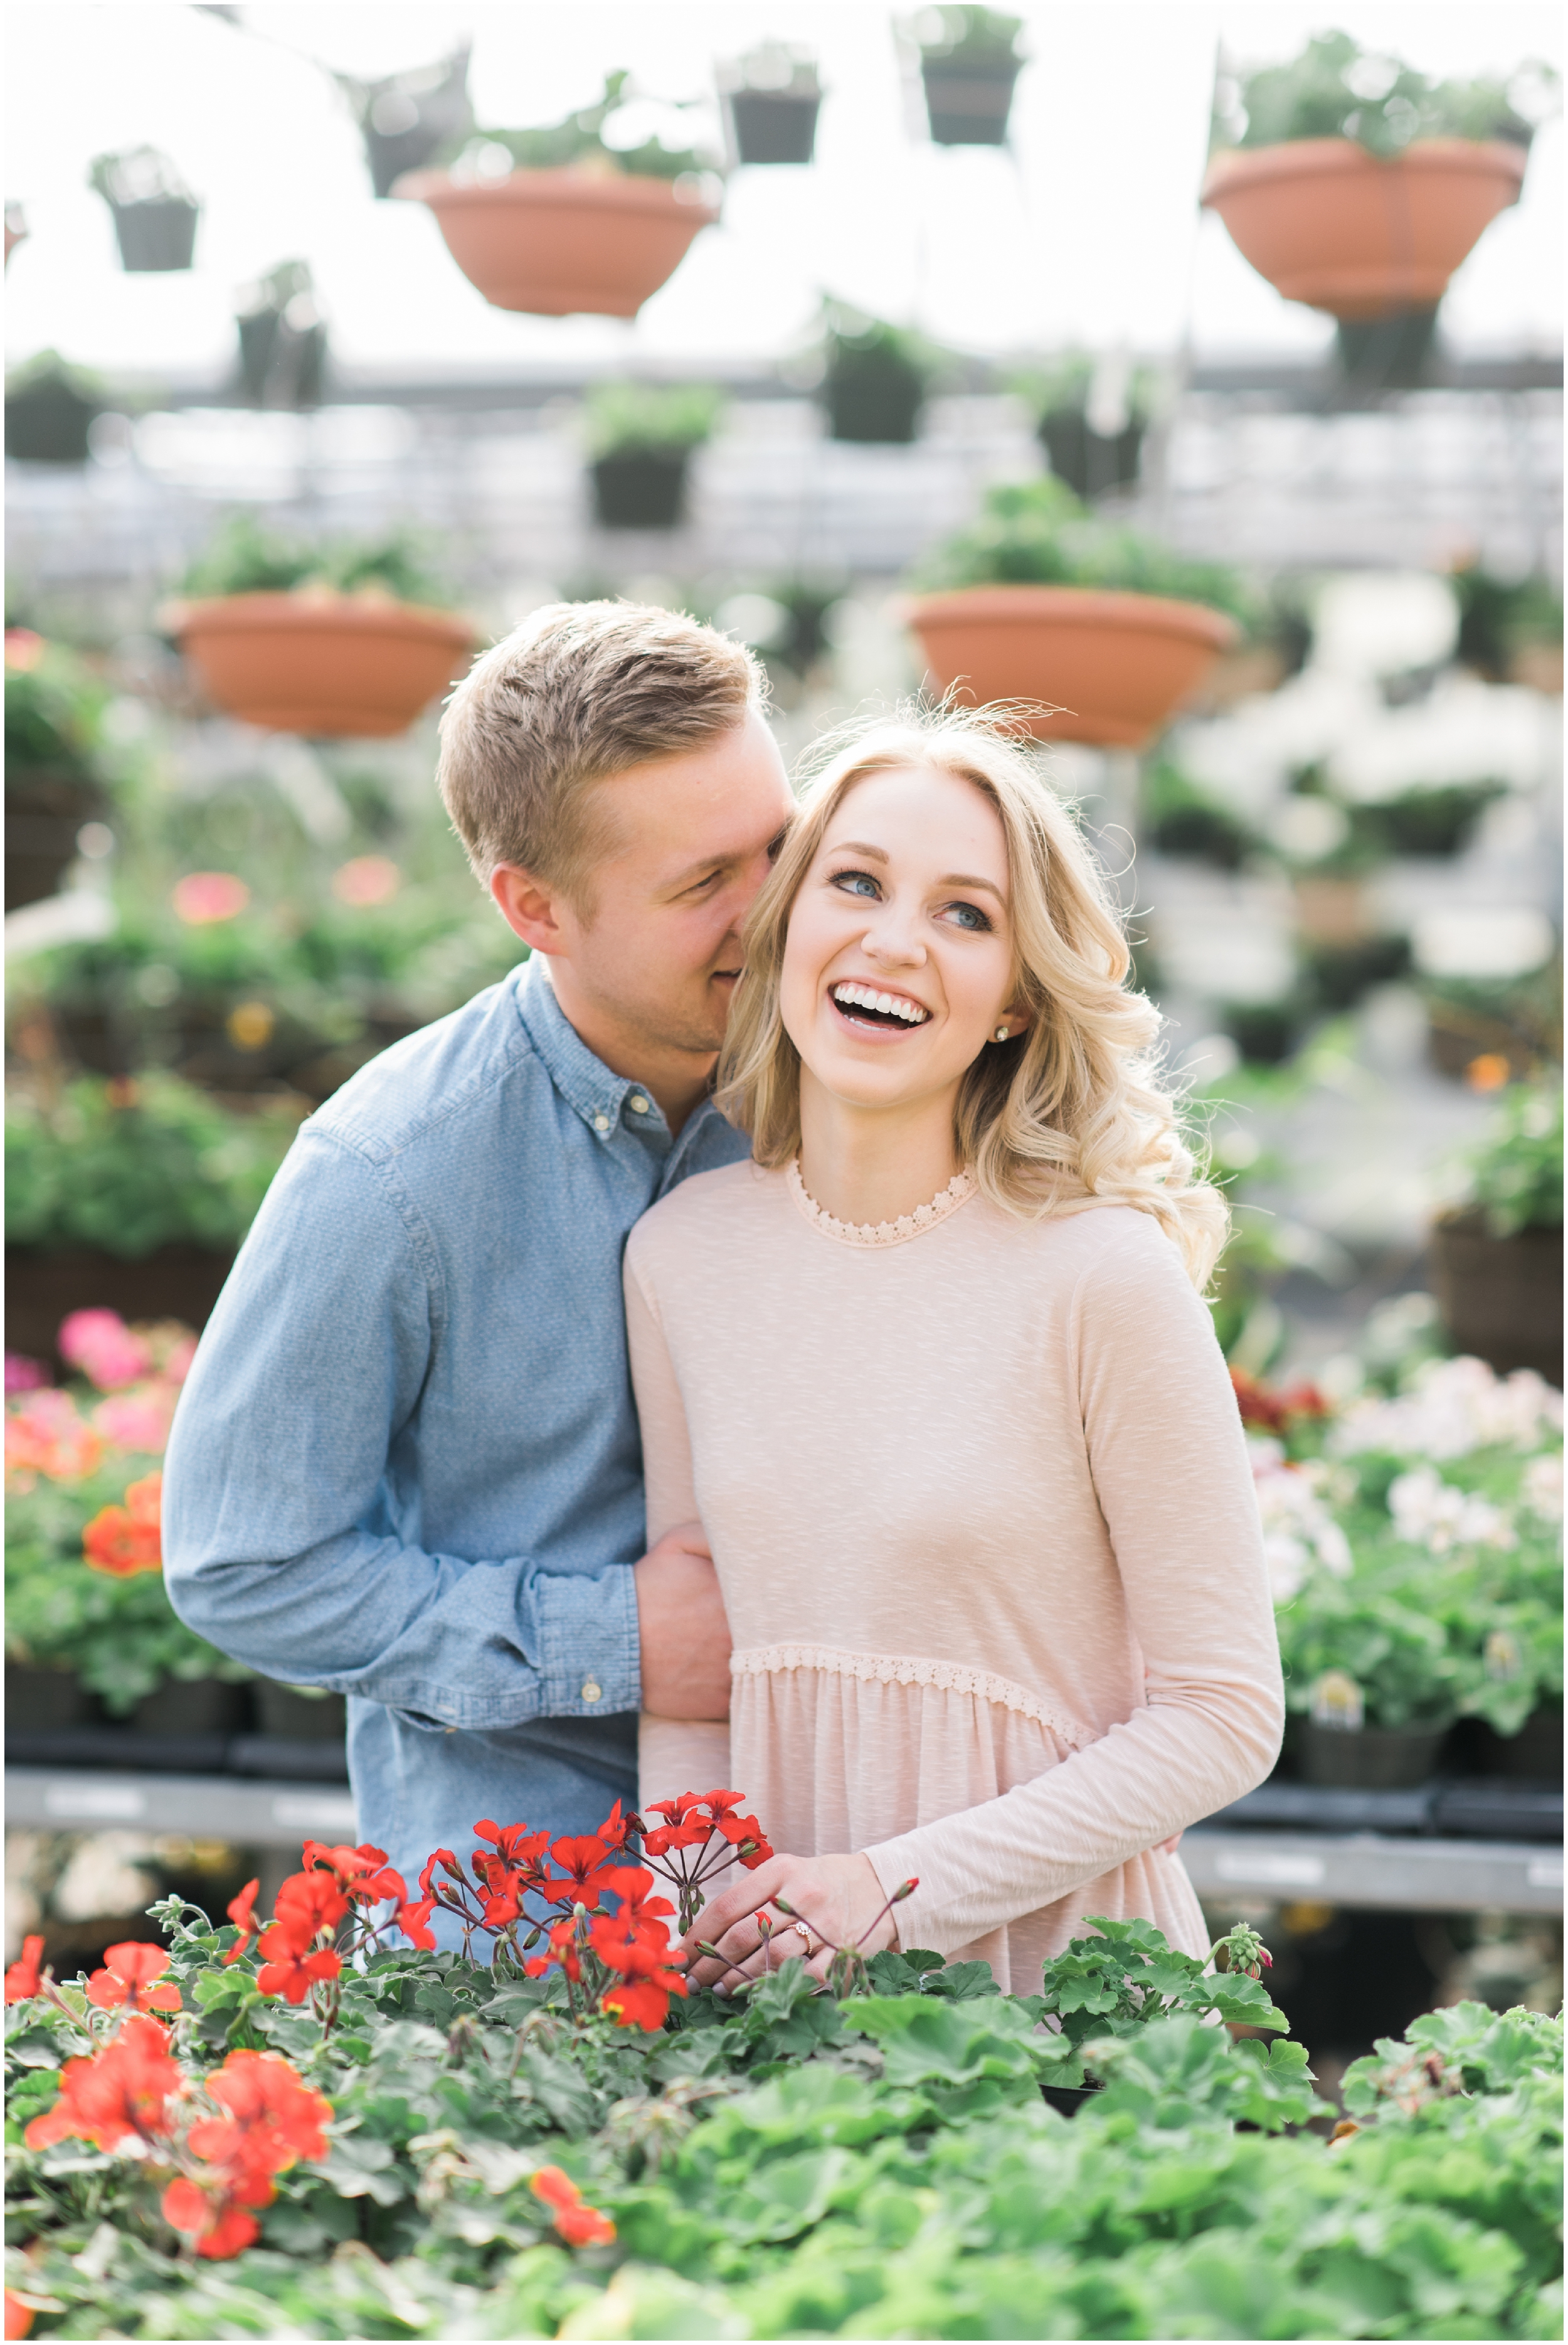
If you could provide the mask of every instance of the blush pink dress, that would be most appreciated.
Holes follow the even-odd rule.
[[[799,1178],[743,1163],[689,1179],[632,1231],[624,1270],[632,1365],[644,1444],[649,1538],[697,1519],[709,1537],[733,1633],[729,1727],[644,1718],[640,1759],[642,1802],[725,1783],[743,1792],[781,1853],[866,1853],[885,1889],[919,1878],[898,1914],[900,1944],[990,1961],[1003,1987],[1024,1993],[1088,1915],[1148,1918],[1189,1954],[1206,1952],[1204,1920],[1179,1859],[1157,1844],[1257,1785],[1273,1765],[1284,1719],[1280,1664],[1256,1500],[1235,1402],[1207,1311],[1158,1222],[1135,1209],[1104,1205],[1027,1223],[991,1204],[964,1173],[932,1206],[872,1232],[820,1213]]]

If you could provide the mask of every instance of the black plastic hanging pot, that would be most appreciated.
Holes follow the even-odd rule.
[[[1369,392],[1419,388],[1430,379],[1433,360],[1438,307],[1435,303],[1394,310],[1378,319],[1338,320],[1336,328],[1337,354],[1341,373],[1350,388]]]
[[[829,417],[831,435],[835,441],[862,443],[906,444],[916,440],[926,393],[925,380],[917,371],[887,353],[865,353],[830,368],[821,394]]]
[[[122,265],[126,273],[165,273],[187,270],[192,267],[199,206],[194,200],[170,196],[112,206]]]
[[[1138,480],[1144,430],[1142,422],[1131,421],[1118,434],[1105,435],[1092,430],[1080,408],[1066,407],[1047,411],[1039,422],[1038,435],[1053,472],[1087,502],[1116,489],[1132,485]]]
[[[809,165],[813,160],[821,94],[744,89],[727,94],[724,101],[731,119],[738,161],[746,166]]]
[[[942,146],[1000,146],[1006,142],[1013,92],[1022,60],[1000,58],[968,62],[957,58],[925,57],[921,66],[932,141]]]
[[[102,403],[78,389],[64,372],[43,375],[5,392],[5,453],[18,461],[72,465],[84,463],[89,455],[89,429],[102,411]]]
[[[614,529],[668,529],[678,525],[683,515],[690,451],[649,448],[602,456],[591,465],[596,521],[601,527]]]
[[[345,76],[338,76],[359,120],[374,194],[378,199],[389,198],[399,177],[436,161],[445,151],[453,153],[473,123],[465,84],[471,50],[466,45],[438,65],[365,85]]]

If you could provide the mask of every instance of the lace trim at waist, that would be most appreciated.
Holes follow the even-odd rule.
[[[1072,1718],[1011,1680],[978,1668],[919,1657],[879,1655],[815,1645],[782,1643],[733,1651],[729,1667],[734,1676],[763,1676],[796,1670],[814,1670],[863,1681],[920,1686],[973,1695],[990,1703],[1025,1715],[1047,1728],[1070,1748],[1080,1749],[1098,1739],[1095,1730]]]

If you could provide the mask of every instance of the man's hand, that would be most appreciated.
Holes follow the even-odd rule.
[[[731,1632],[706,1538],[700,1524],[692,1523],[667,1533],[633,1568],[641,1646],[642,1708],[663,1718],[721,1721],[729,1717]]]

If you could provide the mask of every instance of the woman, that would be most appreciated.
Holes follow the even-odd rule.
[[[696,1949],[705,1937],[744,1971],[766,1964],[770,1899],[783,1895],[804,1925],[792,1947],[825,1970],[828,1942],[917,1946],[990,1962],[1003,1987],[1024,1992],[1088,1914],[1147,1917],[1194,1954],[1209,1937],[1170,1836],[1256,1785],[1275,1759],[1283,1719],[1279,1663],[1256,1506],[1236,1406],[1200,1293],[1223,1239],[1223,1201],[1194,1176],[1147,1051],[1158,1019],[1131,991],[1122,931],[1075,827],[1004,726],[946,709],[864,727],[821,771],[750,919],[746,966],[721,1069],[721,1104],[754,1141],[754,1160],[683,1183],[632,1232],[625,1274],[633,1375],[644,1439],[649,1536],[700,1518],[719,1571],[734,1643],[729,1729],[643,1721],[642,1802],[733,1782],[781,1852],[713,1900],[685,1944],[700,1983],[726,1974]]]

